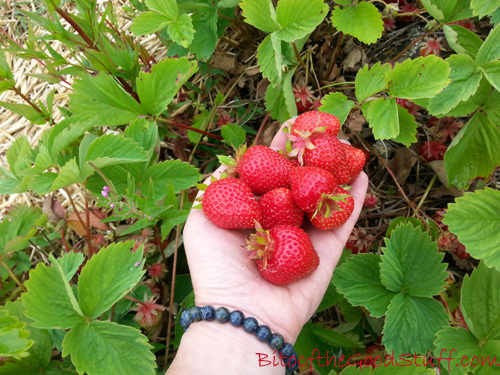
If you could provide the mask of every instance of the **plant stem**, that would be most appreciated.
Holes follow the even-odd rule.
[[[439,24],[432,29],[414,41],[403,50],[390,61],[391,64],[397,61],[402,56],[413,46],[418,43],[426,37],[432,33],[433,33],[442,26]]]
[[[428,195],[431,189],[437,178],[437,176],[438,175],[434,174],[424,194],[420,200],[417,206],[417,210],[421,210],[420,209]]]
[[[85,180],[84,185],[85,204],[85,208],[87,227],[87,239],[88,245],[89,259],[93,257],[94,251],[92,243],[92,240],[90,226],[90,213],[89,208],[88,193],[86,187],[87,180]]]
[[[10,89],[13,91],[29,104],[32,108],[34,108],[37,112],[42,113],[43,113],[41,109],[35,104],[25,95],[16,87],[14,85],[14,87]]]
[[[222,140],[223,139],[221,136],[215,135],[205,131],[195,128],[191,126],[180,123],[169,119],[157,118],[156,119],[157,121],[165,123],[183,128],[199,133],[218,140]]]
[[[324,81],[329,80],[329,78],[333,70],[333,68],[336,62],[340,49],[343,39],[344,34],[342,33],[344,32],[340,32],[338,41],[336,49],[333,56],[326,74],[325,73]]]
[[[255,138],[254,137],[253,145],[256,145],[258,141],[258,137],[259,138],[262,131],[262,130],[267,123],[267,120],[268,122],[270,116],[270,112],[267,112],[265,117],[260,126],[257,134]]]
[[[10,276],[23,291],[27,292],[27,290],[23,284],[20,281],[9,266],[6,263],[3,259],[1,260],[0,261],[0,265],[1,265],[6,269]]]
[[[84,228],[87,230],[87,237],[90,238],[90,222],[88,222],[88,225],[85,223],[84,222],[80,215],[74,202],[67,188],[63,188],[64,190],[67,194],[71,204],[76,214],[78,219],[83,227]],[[89,251],[91,246],[89,242]]]
[[[92,41],[80,26],[73,20],[69,14],[60,8],[56,7],[55,6],[55,11],[65,20],[70,24],[85,42],[89,48],[96,50],[99,50],[94,45]]]

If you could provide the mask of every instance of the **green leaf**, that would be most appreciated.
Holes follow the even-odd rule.
[[[179,225],[184,224],[188,217],[190,210],[180,210],[172,209],[162,216],[163,222],[161,226],[162,241],[166,238],[172,229]]]
[[[294,68],[284,74],[281,85],[272,85],[268,86],[265,96],[266,110],[270,112],[271,117],[283,123],[287,120],[297,115],[297,109],[292,87],[292,78],[296,68]]]
[[[492,61],[496,60],[500,58],[500,27],[495,27],[489,34],[479,50],[476,60],[476,64],[480,66]]]
[[[431,298],[415,297],[403,294],[399,294],[393,298],[388,308],[383,333],[383,338],[382,342],[389,353],[393,351],[395,356],[407,353],[425,354],[429,348],[431,348],[437,332],[445,327],[448,323],[448,316],[443,305]]]
[[[446,284],[445,280],[447,276],[446,269],[446,264],[441,262],[445,254],[438,252],[437,244],[433,242],[428,234],[410,224],[401,224],[392,232],[391,237],[385,239],[386,244],[386,248],[383,249],[384,255],[381,256],[380,274],[382,283],[390,290],[397,293],[401,293],[417,297],[431,297],[443,291]]]
[[[137,284],[144,273],[141,260],[143,251],[139,250],[131,252],[135,244],[132,240],[126,242],[113,244],[101,250],[89,260],[82,270],[79,278],[78,289],[78,294],[81,308],[84,315],[90,319],[94,319],[110,308],[116,302],[123,297]]]
[[[377,9],[372,3],[364,2],[359,2],[358,4],[342,8],[335,6],[331,16],[331,22],[334,27],[345,33],[353,36],[362,42],[368,44],[374,43],[382,36],[383,26],[382,16]]]
[[[112,374],[129,375],[155,375],[155,357],[150,350],[151,346],[147,342],[147,338],[134,328],[106,321],[93,321],[89,322],[81,322],[66,334],[63,343],[63,357],[70,356],[79,374],[87,373],[93,375],[108,375]]]
[[[231,123],[221,126],[221,132],[223,139],[223,141],[231,146],[236,149],[245,143],[246,139],[246,133],[244,129],[240,126],[235,124],[229,124]]]
[[[303,38],[313,32],[318,25],[322,22],[325,17],[328,10],[328,7],[323,0],[309,0],[305,2],[302,0],[279,0],[277,7],[277,19],[282,29],[276,32],[279,39],[289,42],[293,42]]]
[[[499,256],[500,242],[497,232],[500,225],[500,192],[489,188],[486,188],[482,190],[478,190],[473,193],[469,192],[464,194],[464,196],[456,199],[455,203],[449,205],[443,221],[466,247],[468,252],[475,258],[480,259],[484,259],[486,265],[500,270],[500,260]]]
[[[474,16],[479,16],[477,17],[481,18],[493,12],[498,8],[500,7],[500,0],[490,0],[486,1],[482,0],[471,0],[470,5],[471,8]]]
[[[488,63],[482,67],[482,70],[484,75],[491,84],[496,90],[500,90],[500,61],[494,61],[489,63]]]
[[[178,6],[176,0],[146,0],[145,3],[147,7],[167,17],[171,20],[173,20],[177,18],[179,14]]]
[[[218,42],[217,9],[214,7],[205,7],[200,9],[192,15],[192,20],[193,26],[196,31],[192,42],[190,46],[189,51],[195,54],[198,59],[210,59]]]
[[[187,49],[193,40],[195,31],[193,27],[192,21],[190,16],[186,14],[182,14],[174,21],[170,23],[167,28],[167,32],[172,40],[180,45]]]
[[[432,97],[436,95],[449,84],[451,80],[449,78],[450,68],[448,63],[437,56],[430,55],[412,60],[405,60],[402,64],[396,63],[394,70],[386,75],[386,84],[389,89],[389,94],[396,97],[406,99],[417,99],[421,98]]]
[[[481,262],[478,267],[473,271],[471,276],[466,275],[463,282],[461,293],[461,305],[465,320],[470,330],[481,343],[492,340],[496,340],[500,339],[500,272],[494,268],[488,268],[485,262]],[[500,220],[497,213],[497,225]]]
[[[22,294],[22,303],[25,309],[25,315],[34,321],[33,327],[49,329],[67,329],[72,327],[80,322],[84,319],[72,290],[60,265],[51,255],[50,257],[53,266],[49,267],[43,263],[38,263],[35,269],[32,269],[29,274],[30,278],[25,284],[26,288],[29,292]]]
[[[197,70],[197,66],[196,62],[190,62],[185,58],[168,58],[154,65],[151,70],[151,73],[141,72],[137,81],[137,91],[142,104],[147,111],[152,115],[158,115],[167,109],[167,107],[172,101],[179,90]]]
[[[163,15],[152,11],[140,13],[134,20],[129,30],[136,36],[152,34],[165,28],[171,23],[171,20]]]
[[[316,311],[316,313],[323,311],[333,306],[344,299],[342,295],[338,292],[333,282],[333,277],[331,282],[330,282],[321,302]]]
[[[144,118],[138,118],[131,123],[124,131],[125,136],[133,140],[141,147],[145,150],[147,154],[145,162],[139,163],[131,163],[124,166],[135,176],[142,176],[151,161],[157,153],[158,131],[158,127],[155,123]]]
[[[404,108],[397,104],[398,118],[400,131],[397,137],[392,138],[393,141],[400,143],[408,147],[413,143],[417,142],[416,136],[416,132],[418,125],[416,121],[414,116],[408,112],[408,110]]]
[[[497,8],[492,14],[491,16],[490,23],[494,24],[495,28],[499,23],[500,25],[500,8]]]
[[[494,90],[488,97],[482,108],[483,111],[491,122],[494,124],[500,124],[500,91]]]
[[[364,306],[369,310],[372,316],[379,317],[385,315],[388,306],[391,300],[396,294],[388,290],[382,283],[380,277],[380,270],[379,266],[380,256],[373,254],[358,254],[347,259],[345,263],[337,268],[334,273],[333,282],[339,292],[343,294],[350,303],[355,306]]]
[[[57,263],[58,262],[65,277],[66,281],[70,281],[78,270],[81,264],[83,263],[84,259],[83,253],[69,252],[70,253],[65,253],[62,257],[57,259]]]
[[[382,65],[378,62],[370,68],[366,65],[358,71],[355,82],[355,91],[356,97],[361,104],[363,102],[371,96],[385,89],[386,89],[385,75],[391,70],[391,64],[386,64]]]
[[[66,163],[57,175],[55,180],[50,188],[50,191],[54,191],[72,184],[81,182],[85,179],[82,175],[79,167],[75,157]]]
[[[282,76],[282,60],[281,41],[274,32],[265,38],[258,47],[257,53],[257,57],[261,72],[263,77],[268,79],[272,85],[277,85],[281,82]]]
[[[325,340],[329,345],[347,348],[360,347],[364,347],[364,345],[350,338],[343,334],[330,329],[325,328],[317,324],[306,323],[314,336],[315,335],[318,339]]]
[[[27,350],[33,345],[34,341],[28,339],[29,334],[28,330],[24,329],[25,323],[19,321],[16,316],[11,316],[8,311],[4,310],[2,306],[0,309],[0,356],[5,357],[11,357],[19,359],[28,355]]]
[[[444,362],[441,362],[441,368],[447,369],[451,369],[450,374],[455,375],[455,374],[478,373],[486,375],[495,375],[498,371],[498,354],[500,351],[500,341],[488,341],[485,343],[480,343],[474,335],[469,331],[463,328],[446,327],[436,334],[437,338],[434,343],[436,347],[433,354],[437,358],[444,358]],[[447,357],[452,357],[449,361]],[[473,360],[474,356],[478,358]],[[497,364],[495,366],[494,358]]]
[[[265,32],[270,33],[282,29],[277,19],[277,15],[271,0],[242,0],[239,7],[243,10],[242,14],[246,22],[247,23]]]
[[[11,172],[16,175],[23,170],[31,167],[31,163],[29,157],[31,150],[31,146],[26,136],[22,135],[17,137],[10,147],[6,154],[6,158]]]
[[[9,64],[8,64],[4,54],[3,50],[0,50],[0,79],[9,81],[10,83],[10,87],[14,87],[15,85],[15,81],[11,70]]]
[[[466,54],[475,59],[483,43],[480,37],[475,33],[469,30],[464,27],[457,25],[444,25],[443,28],[447,42],[454,51],[459,54]]]
[[[70,95],[70,110],[75,114],[79,114],[89,116],[97,116],[101,126],[108,125],[123,125],[133,120],[140,115],[147,115],[146,110],[123,89],[111,75],[100,73],[95,76],[88,74],[82,74],[79,80],[72,85],[74,91]]]
[[[193,117],[193,122],[191,127],[196,129],[205,130],[209,124],[212,117],[211,112],[207,110],[204,106],[200,106],[200,113],[199,113]],[[193,144],[197,144],[201,140],[202,134],[198,132],[192,130],[188,130],[187,134],[189,141]]]
[[[428,111],[435,115],[443,114],[448,112],[458,105],[458,102],[465,101],[476,92],[479,86],[481,78],[481,73],[475,71],[475,66],[471,58],[465,55],[451,55],[446,61],[449,63],[452,70],[450,74],[451,82],[442,92],[431,98],[427,107]]]
[[[471,180],[477,177],[488,177],[500,163],[500,131],[498,127],[490,122],[488,118],[482,113],[476,112],[473,116],[460,131],[451,143],[444,157],[447,177],[450,185],[460,188],[466,188]]]
[[[149,181],[151,178],[155,186],[155,190],[157,193],[157,198],[160,199],[166,195],[169,182],[173,185],[175,192],[180,192],[181,190],[189,188],[193,186],[200,180],[201,176],[197,168],[186,162],[177,159],[175,160],[169,160],[155,164],[148,169],[143,177],[143,184],[140,189],[143,194],[145,194],[149,187]]]
[[[444,20],[445,17],[443,12],[440,7],[436,4],[437,0],[421,0],[421,3],[429,14],[434,18],[437,20]]]
[[[10,213],[0,223],[0,254],[3,253],[4,255],[8,252],[21,250],[28,245],[28,240],[32,238],[37,233],[38,229],[34,226],[40,224],[41,210],[35,210],[26,206],[18,205],[10,209]],[[19,243],[20,239],[24,243]]]
[[[454,117],[462,117],[468,115],[474,111],[486,102],[490,95],[492,88],[492,86],[484,76],[481,80],[478,88],[475,94],[473,94],[466,102],[461,102],[454,108],[449,112],[443,115]]]
[[[372,101],[367,102],[362,106],[362,110],[371,128],[372,128],[375,139],[391,139],[397,137],[400,132],[398,112],[398,106],[395,98],[389,98],[387,99],[382,97]]]
[[[356,104],[352,101],[347,99],[347,97],[340,93],[336,92],[334,93],[330,93],[324,97],[321,101],[321,106],[319,109],[320,111],[334,115],[338,118],[341,124],[344,123],[351,110]]]
[[[45,124],[49,120],[43,113],[39,112],[29,105],[21,104],[17,104],[0,101],[0,106],[10,111],[18,114],[24,117],[34,124],[41,125]]]

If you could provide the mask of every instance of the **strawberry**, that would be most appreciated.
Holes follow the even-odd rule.
[[[258,204],[249,187],[242,181],[235,178],[224,178],[211,183],[207,188],[203,196],[203,210],[210,221],[220,227],[228,229],[253,228],[255,224],[255,220],[260,221],[261,215]]]
[[[265,146],[252,146],[244,154],[236,169],[239,174],[239,178],[248,185],[254,195],[260,196],[271,190],[282,187],[289,187],[288,178],[290,170],[294,167],[294,163],[281,155],[277,151]]]
[[[310,109],[313,104],[314,95],[311,91],[311,86],[297,85],[293,87],[293,92],[295,99],[298,113],[302,113]]]
[[[428,162],[438,160],[444,160],[444,155],[447,149],[446,145],[440,142],[436,141],[426,141],[421,144],[420,149],[420,153],[423,158]]]
[[[304,165],[318,167],[326,170],[335,175],[337,171],[340,171],[341,167],[344,163],[345,155],[343,143],[334,136],[327,133],[318,133],[312,135],[309,139],[314,148],[305,148],[303,157]]]
[[[144,298],[144,302],[138,301],[137,305],[131,308],[132,311],[137,311],[137,312],[134,318],[141,326],[146,329],[151,330],[158,327],[160,323],[165,307],[161,305],[155,303],[158,297],[151,296],[149,299],[145,293]]]
[[[270,229],[273,227],[280,225],[291,225],[299,227],[302,223],[304,214],[302,210],[298,207],[293,198],[291,190],[286,188],[278,188],[265,193],[259,200],[259,206],[262,216],[260,223],[264,229]]]
[[[314,248],[311,240],[305,231],[297,227],[289,225],[281,225],[272,228],[268,231],[258,228],[257,233],[252,235],[247,247],[250,250],[254,250],[254,257],[258,268],[263,278],[275,285],[284,285],[292,283],[309,275],[319,266],[319,258]]]
[[[329,230],[337,228],[346,222],[352,214],[354,207],[354,199],[347,191],[340,187],[337,187],[333,194],[324,194],[315,212],[309,212],[308,216],[313,226],[321,230]]]
[[[338,184],[343,184],[351,182],[360,174],[367,160],[367,157],[364,151],[342,142],[342,146],[345,154],[345,162],[344,162],[349,177],[347,181],[344,181],[344,179],[339,177],[337,180]]]
[[[335,137],[337,136],[340,130],[341,125],[339,120],[336,116],[326,113],[318,111],[310,111],[302,114],[297,118],[292,126],[292,130],[291,134],[296,136],[300,136],[306,133],[312,134],[314,132],[324,132],[330,134]],[[324,130],[318,130],[318,128],[324,128]]]
[[[335,192],[338,186],[333,175],[329,172],[323,169],[316,167],[294,167],[290,173],[290,183],[292,190],[292,194],[295,201],[300,208],[307,212],[314,212],[317,208],[321,200],[323,195],[327,195]]]

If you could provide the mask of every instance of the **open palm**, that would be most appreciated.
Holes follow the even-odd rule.
[[[273,331],[282,333],[287,341],[294,342],[303,326],[312,315],[321,301],[331,279],[333,272],[347,240],[358,217],[363,204],[368,182],[366,174],[362,173],[355,181],[350,192],[355,199],[355,208],[350,220],[337,230],[324,232],[311,227],[306,229],[320,258],[320,264],[317,270],[307,277],[286,286],[277,286],[268,282],[261,277],[256,265],[253,261],[248,261],[249,253],[244,247],[250,231],[238,230],[228,230],[217,227],[207,219],[202,210],[192,210],[187,221],[184,231],[184,242],[195,294],[195,299],[198,306],[210,304],[216,307],[222,306],[243,311],[248,316],[254,316],[262,324],[268,324]],[[271,146],[276,149],[284,149],[285,135],[280,131],[274,139]],[[213,174],[217,177],[222,172],[221,168]]]

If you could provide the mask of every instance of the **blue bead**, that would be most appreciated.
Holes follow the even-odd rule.
[[[284,339],[282,335],[278,333],[273,333],[275,334],[272,334],[269,344],[271,348],[276,350],[280,350],[283,348],[284,344]]]
[[[290,357],[295,353],[293,345],[292,345],[289,343],[285,343],[280,351],[282,357],[284,358],[288,358]]]
[[[263,342],[269,342],[270,339],[272,335],[271,329],[268,326],[262,325],[260,326],[259,326],[256,332],[256,335],[259,340]]]
[[[201,319],[205,321],[213,321],[215,318],[215,311],[214,307],[210,305],[206,305],[201,308]]]
[[[244,314],[240,311],[238,310],[234,310],[236,311],[231,312],[229,316],[229,320],[230,324],[236,327],[240,327],[242,325],[245,318]]]
[[[190,312],[189,313],[189,316],[193,322],[197,322],[201,320],[201,308],[197,306],[196,306],[194,307],[193,307],[186,311]]]
[[[186,329],[193,321],[190,317],[189,310],[188,308],[188,310],[184,310],[181,315],[179,322],[182,327]]]
[[[256,319],[252,317],[248,317],[250,318],[246,318],[243,323],[243,329],[248,333],[254,333],[257,331],[258,327],[258,323]]]
[[[215,320],[219,322],[220,323],[224,323],[228,322],[229,318],[229,314],[230,314],[228,309],[224,307],[221,307],[215,310]]]
[[[287,366],[287,370],[292,371],[296,371],[298,368],[299,363],[299,359],[297,354],[294,350],[293,353],[288,359],[286,362]]]

